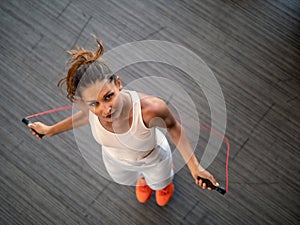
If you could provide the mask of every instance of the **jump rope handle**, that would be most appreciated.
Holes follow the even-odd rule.
[[[32,123],[29,119],[25,118],[23,118],[22,121],[24,124],[28,126],[31,122]],[[39,134],[37,135],[41,138],[43,138],[44,134],[41,134],[37,132],[33,129],[31,127],[31,131],[32,130],[37,134]]]
[[[202,179],[199,175],[197,178],[197,180],[200,180],[201,179],[203,183],[205,183],[207,187],[209,187],[213,190],[215,190],[222,194],[223,196],[226,192],[226,189],[222,187],[214,186],[211,182],[210,180],[203,178]]]

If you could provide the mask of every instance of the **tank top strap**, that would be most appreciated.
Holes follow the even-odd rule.
[[[140,99],[137,92],[135,91],[128,91],[129,95],[130,93],[132,103],[133,111],[133,119],[131,127],[132,125],[132,130],[136,130],[140,128],[141,124],[142,118],[141,106]]]
[[[135,91],[133,91],[125,90],[130,94],[133,105],[137,103],[140,103],[140,99],[137,92]]]

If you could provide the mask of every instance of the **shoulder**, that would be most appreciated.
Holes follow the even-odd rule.
[[[140,98],[141,106],[143,114],[153,114],[154,116],[158,116],[168,109],[168,107],[164,100],[161,99],[157,97],[148,95],[142,93],[138,93],[138,94]]]
[[[167,118],[169,120],[174,118],[165,101],[157,97],[147,95],[142,93],[138,93],[138,94],[140,98],[142,114],[143,120],[147,127],[151,127],[156,125],[158,126],[162,126],[162,122],[163,120],[165,125],[166,123]],[[152,123],[154,124],[149,124]]]

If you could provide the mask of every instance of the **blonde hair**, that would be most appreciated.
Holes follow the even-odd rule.
[[[71,65],[68,70],[67,76],[60,79],[58,85],[61,89],[64,84],[66,84],[67,91],[67,96],[72,103],[74,100],[76,91],[80,97],[80,92],[78,86],[80,82],[80,88],[85,87],[91,84],[102,80],[107,79],[111,82],[113,79],[116,83],[116,77],[109,68],[101,57],[104,53],[104,49],[103,45],[96,36],[93,36],[98,44],[98,48],[96,52],[89,51],[79,47],[75,50],[75,49],[67,51],[71,56],[67,63]]]

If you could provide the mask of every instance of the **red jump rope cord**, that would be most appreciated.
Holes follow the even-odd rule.
[[[226,144],[227,148],[226,159],[226,169],[225,167],[226,173],[226,184],[225,189],[226,187],[226,192],[228,192],[229,184],[229,163],[230,149],[230,145],[227,137],[225,136],[224,135],[224,139],[223,139]]]
[[[206,133],[210,133],[210,129],[211,129],[211,133],[218,137],[224,141],[226,145],[226,153],[225,170],[225,178],[226,186],[225,184],[226,193],[228,192],[229,188],[229,164],[230,148],[230,144],[228,139],[225,135],[221,135],[218,131],[212,128],[208,125],[204,123],[200,124],[204,126],[204,130]]]
[[[49,110],[35,114],[24,117],[28,119],[44,115],[49,114],[56,112],[59,112],[60,111],[72,109],[74,107],[71,105],[67,106],[62,107]]]
[[[229,162],[230,150],[230,146],[228,138],[225,136],[223,136],[217,132],[217,131],[212,128],[211,127],[211,132],[215,135],[222,139],[225,143],[227,148],[226,157],[226,161],[225,172],[226,184],[225,189],[226,187],[226,192],[228,192],[229,184]],[[45,111],[35,114],[24,117],[28,119],[52,113],[61,111],[68,110],[72,109],[74,107],[71,105],[67,106],[66,106],[49,110]],[[205,131],[209,133],[209,126],[205,124],[202,124],[206,126],[208,130]]]

